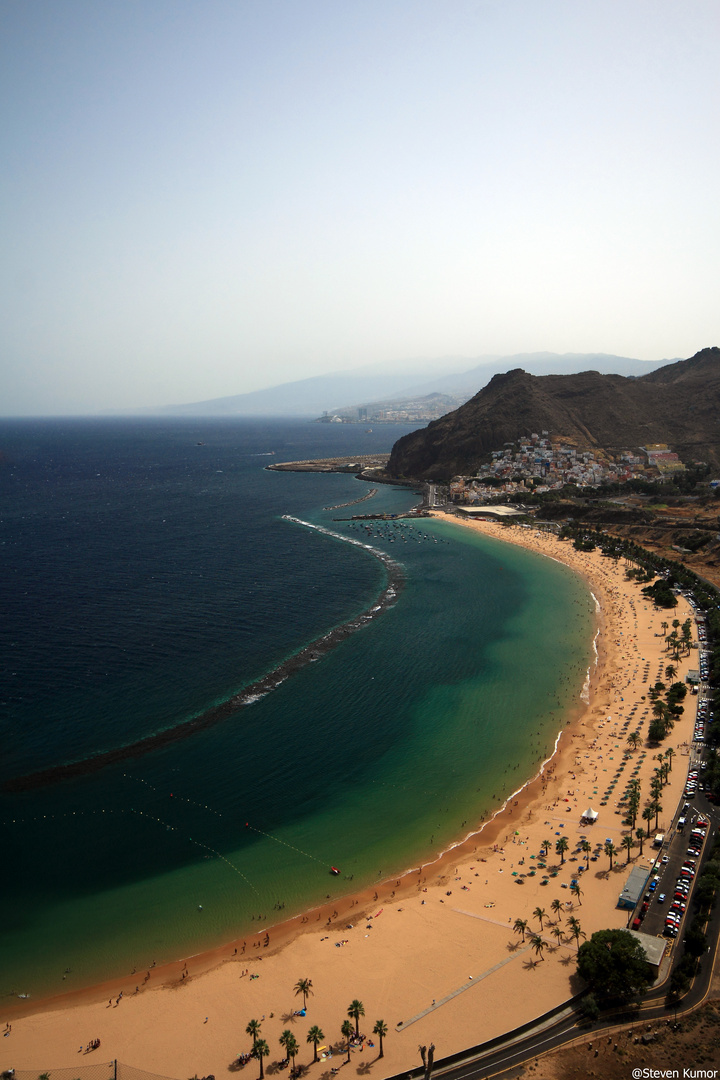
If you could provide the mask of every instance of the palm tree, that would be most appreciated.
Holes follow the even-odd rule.
[[[629,862],[631,849],[633,844],[632,836],[628,834],[623,837],[622,843],[626,848],[627,853],[626,864]]]
[[[261,1022],[255,1019],[251,1019],[246,1028],[246,1034],[250,1035],[254,1044],[257,1042],[260,1034],[261,1026]]]
[[[552,930],[553,935],[556,937],[559,946],[562,942],[564,935],[563,930],[559,926],[555,926]]]
[[[355,1034],[357,1038],[359,1035],[359,1017],[365,1015],[364,1007],[362,1002],[356,999],[354,999],[348,1008],[348,1017],[355,1019]]]
[[[384,1056],[383,1045],[383,1039],[388,1030],[386,1023],[382,1019],[377,1020],[373,1028],[373,1034],[379,1038],[379,1053],[378,1057],[381,1058]]]
[[[312,980],[305,978],[298,980],[294,987],[295,995],[302,994],[303,1000],[303,1009],[306,1009],[306,1000],[308,996],[313,994],[312,985]]]
[[[638,828],[635,834],[640,844],[640,857],[642,857],[643,851],[643,842],[645,838],[646,834],[644,829]]]
[[[313,1044],[314,1052],[313,1063],[317,1063],[318,1060],[317,1051],[318,1044],[325,1038],[324,1033],[316,1024],[309,1029],[306,1041]]]
[[[549,852],[551,844],[551,841],[546,839],[541,842],[541,848],[544,850],[546,856]]]
[[[610,863],[610,871],[612,871],[613,865],[613,857],[617,852],[617,848],[610,841],[606,841],[604,848],[605,854],[609,855]]]
[[[291,1067],[290,1074],[293,1075],[294,1071],[294,1060],[299,1048],[296,1038],[293,1032],[286,1028],[279,1038],[279,1042],[284,1048],[288,1057],[291,1062]]]
[[[641,737],[638,731],[634,731],[630,733],[627,739],[627,743],[633,751],[636,750],[642,741]]]
[[[583,906],[581,904],[580,898],[582,890],[581,889],[578,882],[573,882],[570,886],[570,891],[578,898],[579,906]]]
[[[264,1075],[263,1066],[263,1058],[269,1054],[269,1047],[267,1043],[264,1039],[257,1039],[254,1043],[251,1055],[255,1057],[259,1060],[260,1066],[259,1080],[263,1080]]]
[[[522,941],[524,944],[524,935],[528,925],[526,920],[520,918],[516,918],[513,928],[514,932],[522,934]]]
[[[677,672],[677,668],[671,664],[666,666],[665,671],[665,678],[671,683],[673,679]]]
[[[650,829],[650,823],[654,816],[654,811],[650,805],[648,805],[643,812],[642,816],[644,820],[648,822],[647,830],[647,834],[649,837]]]
[[[531,946],[538,956],[543,961],[542,952],[546,946],[546,942],[538,935],[534,935],[531,940]]]
[[[344,1020],[341,1029],[341,1033],[347,1044],[347,1062],[350,1062],[351,1043],[353,1032],[353,1028],[350,1020]]]
[[[667,635],[667,630],[668,632],[669,625],[666,621],[662,621],[660,625],[663,632],[663,635]]]
[[[680,655],[681,644],[677,628],[675,628],[667,639],[671,645],[673,656],[676,661],[679,661]],[[676,623],[678,620],[674,620]]]
[[[638,790],[633,790],[628,798],[628,812],[630,819],[631,828],[635,828],[635,825],[640,804],[640,794]]]
[[[652,710],[654,717],[659,721],[664,720],[667,707],[664,701],[656,700],[653,705]]]
[[[672,759],[675,753],[675,752],[671,746],[667,750],[665,755],[668,763],[669,771],[673,770],[672,769]]]
[[[650,805],[651,810],[652,809],[655,816],[655,829],[658,830],[658,824],[659,814],[663,808],[659,801],[660,800],[655,799]]]
[[[551,909],[559,920],[562,910],[563,910],[562,903],[559,899],[555,898],[551,903]]]
[[[561,855],[561,865],[564,864],[564,852],[568,850],[569,844],[568,840],[566,836],[561,836],[556,843],[556,852]]]
[[[533,912],[533,916],[538,918],[540,923],[541,933],[543,929],[543,920],[546,916],[546,913],[544,909],[538,906]]]
[[[586,857],[586,866],[589,871],[589,867],[590,853],[592,849],[591,845],[588,840],[583,840],[581,846],[581,848]]]
[[[575,938],[577,947],[579,947],[579,939],[586,936],[583,932],[579,920],[572,915],[568,920],[568,929],[570,930],[571,936]]]

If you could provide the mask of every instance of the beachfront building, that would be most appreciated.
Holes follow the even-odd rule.
[[[632,929],[628,931],[641,945],[646,955],[647,962],[652,967],[655,978],[658,977],[661,963],[665,954],[666,946],[666,941],[664,938],[651,935]]]
[[[518,509],[517,507],[505,506],[459,506],[457,509],[458,516],[477,520],[489,520],[497,522],[511,519],[524,515],[525,511]]]
[[[643,894],[646,885],[650,875],[650,871],[646,868],[637,866],[632,870],[618,899],[617,907],[633,910]]]

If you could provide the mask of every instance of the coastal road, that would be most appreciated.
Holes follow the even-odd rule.
[[[557,1021],[522,1038],[513,1038],[512,1032],[503,1042],[492,1049],[460,1064],[437,1068],[432,1075],[450,1080],[487,1080],[523,1065],[530,1060],[581,1038],[590,1042],[607,1032],[622,1027],[675,1022],[677,1016],[701,1004],[707,996],[717,955],[718,941],[720,934],[720,908],[715,908],[707,932],[711,945],[701,963],[701,970],[692,987],[677,1009],[665,1005],[666,983],[646,995],[637,1011],[613,1016],[589,1025],[580,1026],[574,1010],[560,1016]],[[422,1072],[413,1070],[411,1076],[420,1076]]]
[[[446,501],[442,493],[438,493],[437,485],[432,483],[427,483],[424,495],[424,506],[430,509],[437,508],[442,508],[446,505]]]
[[[529,1060],[571,1042],[580,1037],[589,1041],[610,1030],[635,1024],[667,1023],[702,1003],[708,994],[714,968],[717,961],[720,938],[720,905],[713,908],[707,928],[708,951],[701,960],[701,966],[691,988],[676,1008],[666,1006],[665,1001],[670,974],[682,955],[682,936],[678,937],[667,978],[661,986],[651,989],[643,998],[639,1009],[605,1018],[593,1024],[579,1026],[577,1013],[570,1006],[554,1020],[521,1036],[510,1033],[485,1051],[464,1055],[466,1059],[458,1062],[438,1063],[433,1075],[451,1080],[486,1080],[520,1066]],[[720,824],[720,809],[712,805],[702,795],[693,800],[693,810],[711,820],[711,831],[714,835]],[[699,866],[705,861],[711,846],[707,842]],[[422,1075],[421,1069],[402,1076],[418,1077]]]

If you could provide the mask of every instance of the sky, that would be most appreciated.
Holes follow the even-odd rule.
[[[602,352],[651,360],[688,356],[720,341],[720,139],[720,8],[715,0],[597,0],[200,0],[0,0],[0,415],[80,413],[196,401],[245,392],[324,373],[448,356],[473,358],[533,351]]]

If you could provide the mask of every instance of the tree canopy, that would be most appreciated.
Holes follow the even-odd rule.
[[[589,983],[596,998],[603,1004],[628,1001],[643,993],[652,982],[652,974],[642,947],[635,937],[626,930],[602,930],[593,934],[591,938],[580,947],[577,959],[578,973]]]

